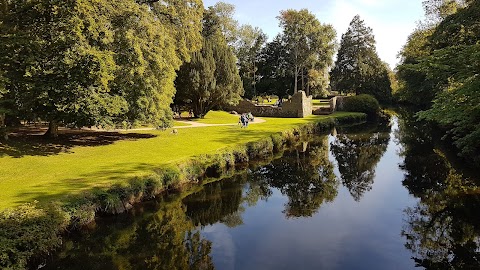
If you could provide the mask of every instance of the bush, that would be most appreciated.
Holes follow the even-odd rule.
[[[365,113],[369,116],[373,116],[377,114],[380,110],[380,107],[378,102],[373,96],[366,94],[360,94],[362,95],[353,96],[345,98],[344,109],[344,111],[355,112],[360,112]]]
[[[61,243],[60,233],[65,229],[69,220],[69,216],[56,205],[52,205],[45,209],[38,209],[35,204],[25,204],[13,210],[7,210],[0,213],[0,269],[22,269],[27,268],[28,261],[32,258],[43,256],[50,253],[55,248],[59,247]]]
[[[272,134],[271,137],[273,145],[273,149],[275,153],[279,152],[283,149],[285,141],[281,134]]]

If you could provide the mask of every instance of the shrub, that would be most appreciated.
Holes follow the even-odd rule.
[[[273,148],[274,152],[278,152],[282,150],[285,142],[285,140],[282,136],[281,134],[274,134],[270,136],[273,144]]]
[[[155,173],[150,175],[145,178],[145,197],[148,198],[153,198],[163,190],[164,190],[163,174]]]
[[[45,209],[38,209],[35,204],[26,204],[16,208],[15,210],[6,210],[0,213],[0,269],[23,269],[27,268],[28,261],[33,257],[44,256],[54,249],[61,245],[60,233],[65,229],[69,220],[69,216],[56,205],[51,205]]]
[[[233,151],[233,153],[235,160],[235,164],[239,164],[246,163],[250,160],[249,159],[247,152],[247,147],[244,145],[236,147]]]
[[[365,113],[369,116],[373,116],[377,114],[380,110],[380,107],[378,102],[373,96],[366,94],[360,94],[362,95],[353,96],[345,98],[344,111],[356,112],[360,112]]]
[[[171,167],[167,167],[162,170],[163,182],[164,187],[169,188],[167,187],[176,186],[180,181],[180,171],[177,166],[176,168]]]
[[[270,156],[273,152],[274,145],[270,137],[267,138],[263,139],[262,139],[255,142],[248,143],[247,146],[247,152],[250,159],[257,158],[264,158]]]

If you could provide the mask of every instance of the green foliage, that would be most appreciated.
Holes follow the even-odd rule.
[[[405,86],[399,93],[404,100],[417,104],[421,104],[425,111],[419,114],[421,118],[435,122],[441,126],[447,131],[447,135],[459,149],[460,154],[478,167],[479,163],[479,149],[478,140],[480,131],[477,127],[479,114],[478,105],[479,98],[478,89],[479,85],[478,74],[480,67],[480,19],[478,15],[480,11],[480,0],[470,1],[466,6],[447,16],[437,25],[423,38],[418,40],[410,39],[404,50],[405,57],[399,69],[399,75]],[[421,53],[412,53],[408,48],[418,47],[415,43],[422,44]]]
[[[291,63],[290,69],[294,79],[294,92],[298,92],[298,82],[300,75],[302,79],[302,88],[309,96],[309,85],[317,85],[312,83],[306,84],[305,82],[310,70],[314,70],[321,73],[326,77],[326,72],[331,65],[335,47],[335,39],[336,33],[334,29],[331,25],[321,24],[315,16],[306,9],[298,10],[290,10],[282,11],[278,18],[283,31],[281,35],[285,45],[285,49],[288,53],[289,62]],[[310,72],[311,76],[314,73]]]
[[[277,35],[272,42],[267,43],[265,47],[263,47],[260,53],[259,68],[259,74],[261,78],[256,87],[259,93],[273,94],[279,97],[287,97],[293,88],[293,83],[294,79],[291,70],[292,63],[290,61],[285,43],[282,39],[281,35]]]
[[[246,97],[251,98],[257,95],[256,85],[260,78],[257,73],[258,69],[258,63],[261,49],[267,40],[267,36],[258,28],[254,28],[249,25],[244,25],[239,28],[238,40],[235,45],[236,51],[236,55],[238,59],[238,64],[240,71],[240,76],[241,76]]]
[[[22,0],[18,1],[3,1],[5,7],[2,11],[0,30],[2,41],[0,45],[0,64],[7,82],[8,98],[13,99],[17,115],[27,120],[36,117],[55,123],[59,122],[71,126],[112,126],[126,121],[132,125],[136,122],[167,126],[172,118],[169,106],[173,97],[175,72],[184,60],[189,60],[190,53],[198,49],[198,31],[201,27],[199,19],[204,9],[200,0],[173,1],[167,6],[159,3],[149,6],[129,0],[107,1],[82,0],[76,1]],[[187,27],[172,27],[176,24]]]
[[[369,116],[373,116],[377,114],[380,110],[380,107],[378,101],[373,96],[365,94],[361,94],[363,95],[354,96],[350,96],[345,98],[344,110],[347,111],[358,112],[362,112],[368,114]]]
[[[391,101],[392,93],[391,84],[389,76],[389,70],[386,64],[381,61],[376,52],[375,39],[371,28],[365,26],[364,22],[358,15],[353,18],[347,31],[342,37],[340,47],[334,69],[331,72],[332,88],[342,92],[373,95],[379,101],[383,103],[387,103]]]
[[[0,213],[0,267],[3,269],[22,269],[27,268],[28,262],[32,257],[46,256],[50,251],[61,245],[61,239],[59,235],[67,226],[69,219],[57,206],[52,205],[45,209],[39,209],[33,204],[25,204],[13,210],[6,210]]]
[[[285,138],[280,134],[274,134],[270,136],[273,144],[273,148],[274,152],[278,152],[282,150],[284,148]]]
[[[480,87],[480,78],[476,76],[459,86],[453,86],[454,89],[439,94],[434,101],[432,107],[428,110],[420,113],[420,118],[437,122],[443,127],[447,129],[447,136],[451,138],[463,157],[469,158],[472,163],[476,166],[480,166],[480,127],[479,123],[480,115],[480,95],[479,91]]]
[[[186,103],[193,110],[195,117],[202,117],[211,110],[227,104],[234,104],[240,100],[240,97],[243,93],[243,88],[236,64],[236,60],[231,48],[228,46],[224,36],[221,31],[221,26],[218,16],[210,10],[204,15],[203,46],[199,52],[195,52],[190,63],[185,63],[178,72],[178,76],[176,81],[177,93],[176,98],[178,102]]]

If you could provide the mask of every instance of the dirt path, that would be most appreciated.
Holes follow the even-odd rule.
[[[218,126],[234,126],[238,125],[238,123],[220,124],[208,124],[200,123],[192,121],[187,121],[177,120],[177,122],[178,122],[190,125],[188,126],[179,126],[173,127],[174,129],[189,128],[201,127]],[[259,118],[255,118],[254,121],[250,121],[249,124],[257,124],[266,122],[266,120]]]

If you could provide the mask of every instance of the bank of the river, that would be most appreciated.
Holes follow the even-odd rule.
[[[423,269],[427,270],[448,269],[479,269],[479,228],[478,209],[480,198],[475,180],[459,173],[440,149],[436,148],[432,134],[421,124],[403,113],[388,120],[334,128],[329,135],[319,134],[304,137],[272,158],[264,159],[258,167],[256,161],[246,169],[237,169],[226,174],[232,176],[220,181],[202,181],[202,185],[192,185],[180,191],[138,204],[126,214],[97,218],[89,230],[81,230],[64,237],[62,248],[48,259],[37,262],[46,270],[121,269],[342,269]]]
[[[0,208],[17,205],[26,201],[38,200],[39,204],[25,204],[3,212],[0,221],[0,266],[4,269],[25,267],[30,257],[46,255],[61,243],[60,234],[66,229],[90,223],[98,212],[117,213],[130,208],[135,202],[154,197],[166,189],[178,187],[186,183],[195,182],[206,174],[217,175],[240,164],[256,158],[267,156],[294,142],[303,135],[326,129],[337,123],[348,123],[365,121],[365,115],[357,113],[336,113],[329,116],[316,116],[300,119],[269,118],[265,123],[242,129],[235,127],[214,127],[178,130],[178,133],[155,131],[141,131],[153,137],[134,141],[124,141],[97,147],[77,147],[61,153],[49,153],[22,156],[6,155],[0,158],[0,186],[2,190],[2,200]]]

